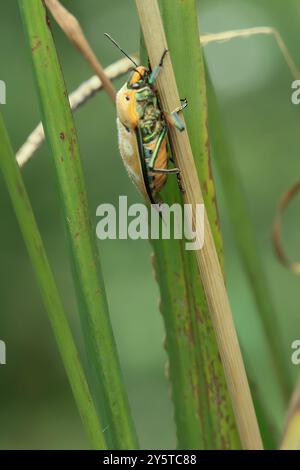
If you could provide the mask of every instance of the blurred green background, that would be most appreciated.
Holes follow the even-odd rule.
[[[295,381],[300,370],[290,362],[292,340],[300,338],[299,302],[299,280],[279,266],[273,254],[270,239],[270,231],[276,202],[283,191],[300,176],[299,153],[300,145],[299,132],[300,108],[290,103],[292,77],[272,36],[259,36],[206,46],[205,53],[221,107],[222,118],[246,192],[263,262],[267,273],[283,333],[286,364]],[[0,234],[0,338],[7,344],[7,365],[0,368],[0,449],[84,448],[88,446],[61,363],[28,258],[2,178],[0,178],[1,229]],[[158,290],[151,272],[150,245],[144,241],[106,241],[99,244],[110,309],[127,387],[141,442],[142,448],[172,448],[176,445],[172,406],[165,371],[166,356],[163,347],[163,324],[158,308]],[[95,209],[102,202],[117,202],[119,195],[128,195],[130,204],[141,199],[127,177],[118,152],[115,111],[103,92],[76,114],[76,120],[89,195],[92,219],[96,224]],[[14,148],[18,149],[40,118],[27,45],[24,40],[17,1],[1,2],[0,33],[0,78],[7,83],[7,104],[2,107]],[[238,332],[247,361],[264,392],[265,405],[278,423],[282,424],[282,410],[274,408],[272,383],[269,373],[269,360],[260,334],[259,317],[237,255],[219,181],[216,176],[224,239],[227,281]],[[23,171],[29,193],[72,324],[80,342],[79,326],[64,238],[64,232],[49,154],[45,145]],[[300,0],[200,0],[199,5],[199,20],[202,33],[266,25],[277,27],[299,67],[298,46],[300,39]],[[64,4],[79,18],[93,47],[105,66],[121,56],[102,35],[108,31],[130,52],[137,51],[139,43],[139,28],[134,2],[130,0],[64,0]],[[89,68],[55,25],[54,33],[68,88],[72,90],[91,75]],[[299,228],[296,202],[287,213],[285,241],[291,255],[296,259],[299,246]]]

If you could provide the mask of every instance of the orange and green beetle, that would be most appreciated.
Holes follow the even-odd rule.
[[[177,113],[187,105],[187,100],[182,100],[182,105],[170,115],[161,111],[155,90],[154,83],[162,67],[164,58],[168,50],[164,51],[159,64],[153,71],[143,66],[138,66],[135,62],[107,33],[106,35],[134,64],[133,71],[129,79],[119,91],[116,98],[118,132],[119,136],[119,146],[121,155],[129,176],[143,196],[147,200],[152,204],[157,204],[158,200],[157,196],[165,183],[168,174],[179,174],[179,168],[168,168],[170,158],[167,140],[167,121],[172,125],[176,126],[181,132],[185,129]]]

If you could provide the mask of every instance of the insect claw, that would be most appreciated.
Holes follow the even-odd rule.
[[[180,169],[179,172],[177,174],[177,181],[179,189],[182,193],[185,193],[186,191],[184,187],[183,187],[181,175]]]
[[[178,113],[182,111],[188,106],[188,102],[186,98],[182,98],[184,99],[180,99],[181,105],[179,106],[171,113],[172,115]]]
[[[184,110],[188,105],[188,103],[187,98],[182,98],[184,99],[180,99],[181,104],[180,109],[180,111]]]

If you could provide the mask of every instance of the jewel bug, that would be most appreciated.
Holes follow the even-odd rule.
[[[150,67],[140,66],[121,48],[111,36],[106,33],[105,34],[122,53],[131,60],[134,66],[128,80],[119,91],[116,98],[118,136],[120,153],[126,169],[131,179],[145,199],[152,204],[158,204],[158,195],[166,181],[168,174],[175,174],[179,176],[179,168],[168,168],[170,159],[167,136],[167,122],[182,131],[186,128],[177,113],[187,107],[187,99],[182,100],[181,105],[173,112],[169,114],[161,110],[155,88],[155,81],[163,65],[163,62],[168,50],[163,51],[160,62],[152,71]]]

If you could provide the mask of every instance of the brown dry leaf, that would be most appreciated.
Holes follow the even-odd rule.
[[[45,0],[45,4],[52,14],[58,24],[70,40],[78,49],[82,54],[90,65],[101,81],[105,90],[114,103],[116,94],[115,89],[111,81],[107,76],[101,64],[97,58],[87,40],[77,19],[57,0]]]

